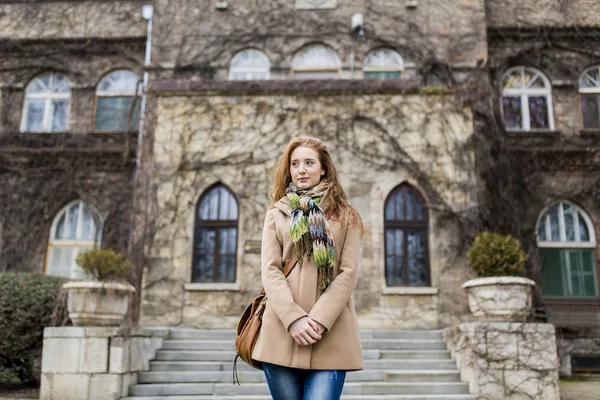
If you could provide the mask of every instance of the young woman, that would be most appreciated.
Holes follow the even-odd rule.
[[[259,337],[252,358],[261,361],[273,400],[339,400],[345,379],[346,371],[361,370],[363,365],[361,344],[352,295],[357,283],[360,240],[363,228],[359,214],[349,203],[338,178],[335,166],[325,144],[319,139],[308,137],[292,139],[279,161],[272,197],[274,203],[266,215],[263,231],[261,259],[262,279],[268,300]],[[296,253],[298,262],[286,280],[283,270]]]

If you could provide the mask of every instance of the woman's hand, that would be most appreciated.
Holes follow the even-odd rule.
[[[318,322],[310,318],[309,319],[309,323],[317,333],[321,334],[321,335],[326,332],[327,329],[321,324]]]
[[[307,316],[295,320],[289,327],[289,332],[292,337],[297,344],[303,346],[311,345],[315,343],[321,339],[321,334],[316,330],[320,328],[316,325],[319,324]]]

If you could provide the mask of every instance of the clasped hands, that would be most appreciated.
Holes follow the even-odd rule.
[[[301,346],[307,346],[315,343],[322,338],[322,333],[326,332],[326,328],[318,322],[307,316],[305,316],[293,322],[290,326],[288,330],[290,334],[296,343]]]

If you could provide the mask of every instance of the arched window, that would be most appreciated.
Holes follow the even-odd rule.
[[[596,66],[585,71],[579,79],[579,91],[581,98],[581,103],[584,129],[600,129],[600,66]]]
[[[132,72],[125,70],[118,70],[112,72],[103,78],[97,87],[96,96],[96,103],[94,131],[136,131],[138,127],[141,99],[141,86],[138,77]]]
[[[96,211],[86,203],[80,200],[67,205],[55,218],[51,228],[48,250],[46,271],[48,275],[61,276],[76,279],[84,278],[84,273],[75,261],[78,254],[92,248],[99,247],[101,241],[102,223]]]
[[[304,48],[294,55],[291,66],[294,79],[338,79],[341,67],[341,62],[338,56],[334,50],[324,45],[312,45]]]
[[[195,235],[192,280],[196,282],[235,282],[236,274],[237,241],[238,225],[238,204],[232,192],[223,185],[218,183],[202,195],[197,207],[195,219]]]
[[[549,79],[539,71],[526,67],[516,67],[508,71],[504,76],[502,80],[502,109],[505,126],[507,130],[521,130],[525,131],[536,130],[553,130],[554,128],[551,87]]]
[[[51,73],[36,78],[26,87],[24,106],[21,124],[21,132],[65,132],[68,127],[68,123],[70,107],[71,91],[70,83],[66,77]]]
[[[386,281],[388,286],[430,286],[430,278],[428,248],[428,214],[424,198],[412,187],[405,182],[393,190],[386,200],[384,217],[385,245],[385,257]]]
[[[389,49],[376,49],[369,53],[364,63],[363,71],[364,69],[365,78],[370,79],[386,80],[387,79],[401,79],[404,68],[404,62],[401,56],[396,51]]]
[[[268,80],[270,77],[270,61],[264,53],[258,50],[252,49],[248,49],[240,52],[235,55],[231,62],[229,72],[229,80]]]
[[[596,246],[596,240],[593,225],[590,219],[584,211],[573,205],[563,202],[558,202],[545,211],[538,222],[537,237],[543,268],[543,284],[542,291],[545,296],[576,297],[593,297],[598,296],[598,285],[596,271],[594,250]]]

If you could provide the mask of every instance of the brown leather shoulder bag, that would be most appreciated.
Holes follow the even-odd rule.
[[[237,353],[233,365],[233,381],[239,385],[239,380],[237,376],[237,370],[236,365],[238,357],[243,360],[252,367],[262,370],[262,364],[258,361],[252,359],[252,354],[261,328],[263,315],[266,307],[267,299],[264,287],[259,294],[246,309],[241,318],[238,324],[237,330],[236,347]],[[293,258],[289,261],[284,271],[285,278],[287,277],[297,263],[297,256],[294,254]]]

